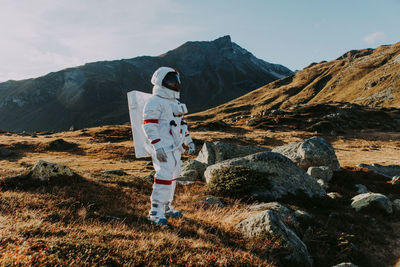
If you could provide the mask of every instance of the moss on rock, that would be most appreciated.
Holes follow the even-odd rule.
[[[207,185],[207,190],[216,195],[224,196],[237,197],[241,198],[242,197],[250,196],[252,192],[263,190],[267,190],[271,188],[270,184],[267,178],[268,173],[261,172],[248,168],[244,166],[232,166],[228,167],[225,167],[214,171],[210,181]]]

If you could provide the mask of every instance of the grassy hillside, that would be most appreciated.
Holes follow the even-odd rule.
[[[35,136],[22,136],[7,132],[0,133],[0,148],[12,150],[15,154],[0,159],[0,265],[105,265],[110,266],[133,265],[246,266],[292,266],[282,261],[282,257],[286,252],[280,241],[272,236],[250,240],[242,237],[234,228],[237,223],[254,213],[249,207],[252,203],[229,197],[222,198],[224,207],[206,205],[202,202],[209,193],[201,181],[185,186],[178,186],[176,196],[176,207],[184,212],[184,218],[170,221],[170,226],[163,228],[151,226],[146,220],[152,183],[147,177],[153,171],[148,159],[135,160],[129,126],[108,126],[54,134],[40,132]],[[372,190],[386,194],[392,198],[400,198],[399,187],[386,183],[387,178],[353,167],[336,172],[328,190],[341,193],[345,199],[324,206],[289,198],[281,201],[291,208],[304,210],[313,215],[313,222],[293,225],[308,247],[313,258],[315,266],[330,266],[345,261],[351,261],[362,266],[392,266],[400,255],[396,242],[399,238],[398,227],[400,223],[398,217],[390,217],[377,213],[359,214],[348,208],[350,199],[355,193],[353,185],[362,182]],[[342,166],[354,166],[360,162],[371,163],[396,164],[399,156],[398,133],[373,132],[360,134],[353,133],[339,137],[326,137],[333,145]],[[199,146],[205,141],[225,141],[237,144],[250,144],[270,147],[307,138],[311,133],[302,131],[278,131],[252,130],[246,127],[234,127],[228,131],[194,131],[192,135]],[[46,184],[24,180],[23,176],[9,178],[25,172],[39,159],[65,164],[78,173],[77,177]],[[99,171],[121,168],[128,174],[123,176],[103,174]],[[71,145],[49,145],[60,137]],[[191,158],[185,154],[184,159]]]

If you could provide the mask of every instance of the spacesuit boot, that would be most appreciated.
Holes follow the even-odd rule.
[[[161,204],[153,203],[151,209],[147,218],[152,224],[164,226],[169,224],[165,216],[165,206]]]
[[[172,205],[168,204],[170,205],[166,205],[165,214],[166,217],[169,218],[182,218],[183,216],[181,212],[177,210],[175,210],[172,206]]]

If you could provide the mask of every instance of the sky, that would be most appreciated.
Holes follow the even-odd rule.
[[[130,58],[144,55],[157,56],[175,48],[188,41],[209,41],[229,34],[234,42],[251,52],[257,57],[272,63],[281,64],[293,70],[299,70],[314,62],[333,60],[351,49],[373,48],[385,44],[393,44],[400,41],[400,0],[276,0],[100,0],[0,0],[0,81],[26,79],[40,76],[69,67],[79,66],[89,62]]]

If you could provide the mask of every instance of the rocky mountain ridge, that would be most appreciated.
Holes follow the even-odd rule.
[[[238,97],[272,81],[293,74],[290,70],[283,66],[269,63],[257,58],[249,52],[231,41],[230,36],[225,36],[213,41],[188,42],[177,48],[157,57],[145,56],[127,59],[89,63],[79,67],[53,72],[38,78],[19,81],[8,81],[0,84],[0,130],[29,131],[49,130],[54,131],[67,130],[72,124],[79,128],[97,125],[125,123],[129,121],[126,95],[127,91],[136,90],[150,93],[152,87],[150,80],[152,74],[159,66],[171,66],[179,70],[181,74],[184,88],[180,99],[187,104],[190,112],[200,111],[221,104]]]
[[[349,103],[378,110],[384,108],[400,109],[400,42],[393,45],[381,46],[375,49],[352,50],[338,58],[329,62],[323,61],[319,63],[314,63],[290,76],[273,82],[234,100],[217,107],[195,115],[205,116],[214,120],[228,120],[238,115],[256,116],[274,111],[288,111],[308,106],[341,103]]]

